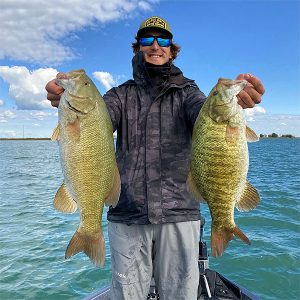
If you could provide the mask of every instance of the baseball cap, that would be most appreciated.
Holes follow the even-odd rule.
[[[151,29],[154,29],[160,31],[167,36],[167,37],[172,39],[173,37],[173,35],[171,31],[170,24],[165,20],[157,16],[153,16],[149,18],[148,18],[142,22],[137,33],[137,37],[139,38],[140,37],[146,32]]]

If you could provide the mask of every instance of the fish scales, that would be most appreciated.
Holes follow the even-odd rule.
[[[100,216],[102,215],[103,203],[108,191],[102,187],[109,187],[110,179],[106,174],[113,174],[113,156],[108,154],[114,150],[108,145],[100,141],[107,139],[107,136],[98,134],[96,131],[90,130],[91,124],[93,128],[99,119],[98,126],[101,127],[104,125],[100,117],[97,121],[97,115],[95,111],[94,121],[90,116],[89,122],[84,122],[82,125],[82,129],[80,141],[74,143],[70,142],[68,146],[65,147],[65,153],[61,154],[64,156],[70,156],[65,167],[65,178],[67,178],[68,186],[72,187],[72,195],[75,199],[79,198],[80,200],[81,211],[80,216],[81,218],[80,231],[94,232],[98,232],[100,227]],[[99,199],[99,201],[90,202],[91,198]],[[95,217],[97,221],[95,223]]]
[[[53,135],[53,139],[58,139],[60,152],[61,163],[64,176],[64,183],[55,196],[54,204],[57,209],[63,212],[74,212],[78,206],[80,213],[80,224],[69,244],[66,251],[67,258],[81,251],[87,254],[96,265],[104,265],[105,251],[103,235],[101,227],[102,216],[104,203],[115,206],[118,200],[120,192],[120,178],[115,157],[112,124],[106,106],[100,94],[93,83],[87,76],[83,69],[58,75],[58,83],[66,89],[61,98],[59,106],[59,124]]]
[[[65,163],[64,172],[67,185],[71,187],[71,194],[74,199],[80,198],[81,214],[82,221],[81,228],[90,227],[90,223],[98,227],[92,231],[98,231],[100,227],[100,222],[96,222],[91,218],[84,217],[91,215],[98,218],[102,215],[103,203],[107,193],[107,188],[103,187],[109,187],[111,183],[111,179],[108,175],[113,173],[114,169],[114,158],[112,154],[114,152],[113,143],[103,142],[109,140],[108,134],[112,129],[107,126],[107,121],[99,114],[98,108],[90,114],[89,119],[82,120],[81,127],[80,140],[75,140],[69,139],[67,135],[67,131],[62,131],[66,133],[65,139],[69,141],[66,146],[61,148],[62,151],[61,156],[70,158],[64,161]],[[89,203],[91,197],[100,200]],[[96,127],[105,129],[98,132],[94,128]],[[88,213],[86,211],[88,207]],[[98,213],[100,210],[101,214]]]
[[[244,193],[247,194],[248,187],[246,178],[249,164],[248,151],[246,133],[246,127],[241,108],[237,106],[236,94],[246,85],[244,83],[226,80],[221,78],[217,85],[212,91],[203,106],[196,121],[193,132],[192,141],[192,148],[191,169],[187,183],[190,191],[197,198],[206,201],[209,207],[212,219],[212,236],[211,240],[212,250],[212,255],[217,256],[222,255],[225,248],[234,235],[239,236],[244,242],[249,243],[248,239],[236,226],[234,220],[234,208],[239,201],[243,198]],[[256,206],[259,200],[257,192],[252,196],[255,198],[253,202],[250,206]],[[241,88],[234,91],[230,91],[231,86],[239,84]],[[223,85],[224,80],[227,86]],[[225,95],[221,94],[226,90]],[[228,128],[229,124],[233,127]],[[226,116],[230,113],[229,117]],[[231,135],[228,134],[232,131]]]
[[[227,220],[233,227],[233,217],[234,201],[226,201],[227,198],[235,199],[241,194],[242,184],[241,179],[245,176],[248,164],[247,159],[247,146],[240,147],[240,144],[246,144],[245,133],[238,136],[242,139],[233,143],[227,143],[225,137],[226,124],[220,126],[210,118],[205,118],[206,113],[203,111],[198,122],[199,126],[199,131],[194,137],[193,143],[200,146],[195,151],[194,159],[200,162],[199,168],[196,168],[195,173],[202,182],[200,190],[201,195],[209,202],[213,215],[214,221],[218,224],[223,223],[218,221],[219,218],[224,218],[224,213]],[[229,207],[232,213],[226,214]],[[202,108],[207,111],[209,106]],[[214,202],[209,200],[214,198]],[[233,173],[237,176],[232,176]],[[193,166],[197,165],[192,163]]]

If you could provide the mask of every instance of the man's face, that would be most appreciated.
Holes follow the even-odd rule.
[[[163,47],[159,46],[156,40],[154,40],[153,44],[149,46],[144,46],[140,45],[140,49],[144,54],[145,61],[155,65],[162,65],[166,63],[172,58],[170,46],[166,47]],[[161,37],[162,33],[158,31],[150,31],[148,32],[147,32],[146,36],[154,36]]]

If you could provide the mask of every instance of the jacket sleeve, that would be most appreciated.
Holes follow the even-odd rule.
[[[103,99],[106,104],[109,114],[110,115],[113,127],[113,131],[115,131],[119,126],[119,125],[121,118],[121,114],[122,110],[121,101],[117,93],[115,88],[112,88],[103,95]]]
[[[196,84],[195,84],[188,87],[187,86],[186,94],[186,98],[184,102],[184,107],[185,115],[189,128],[192,130],[194,126],[196,120],[202,106],[206,99],[206,97],[203,92],[202,93]]]

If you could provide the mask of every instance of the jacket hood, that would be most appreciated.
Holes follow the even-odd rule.
[[[145,60],[144,61],[144,56],[142,51],[139,51],[133,58],[132,60],[133,76],[135,82],[139,85],[145,85],[150,84],[150,77],[147,70],[147,66]],[[176,84],[174,85],[182,86],[188,83],[190,83],[194,82],[194,81],[183,76],[183,75],[182,71],[171,62],[170,61],[170,65],[169,78],[167,82],[170,84]],[[167,68],[167,66],[164,67]]]

